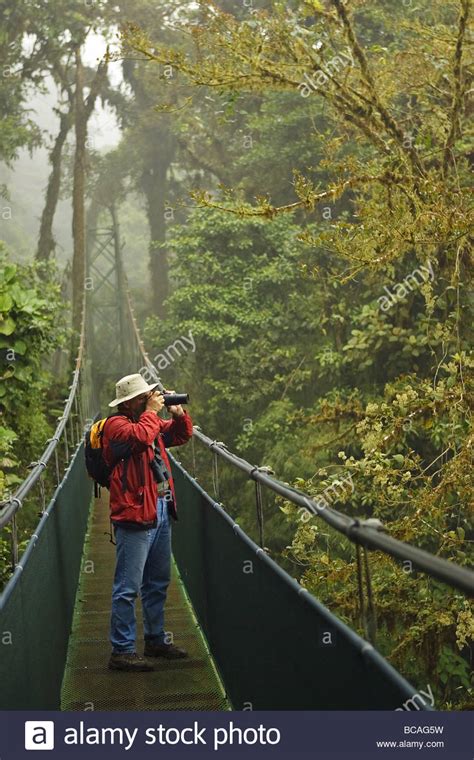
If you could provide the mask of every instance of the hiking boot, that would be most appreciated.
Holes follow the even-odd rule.
[[[188,655],[187,651],[172,644],[145,642],[144,657],[164,657],[168,659],[178,659],[187,657]]]
[[[108,665],[109,669],[126,671],[145,672],[151,671],[154,669],[153,665],[135,653],[112,653]]]

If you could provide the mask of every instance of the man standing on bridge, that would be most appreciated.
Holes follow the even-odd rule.
[[[111,633],[112,653],[109,662],[109,669],[139,671],[153,671],[153,665],[136,653],[136,631],[135,600],[140,593],[142,603],[145,641],[144,658],[163,657],[173,659],[188,656],[185,650],[165,641],[164,622],[164,607],[170,578],[171,536],[170,515],[177,520],[175,495],[170,466],[165,447],[182,445],[192,437],[192,422],[188,413],[180,406],[168,407],[173,419],[163,420],[157,415],[164,405],[163,395],[156,390],[157,384],[149,386],[139,373],[121,378],[116,385],[116,397],[108,406],[118,407],[118,414],[109,418],[104,427],[103,440],[103,456],[108,465],[119,460],[113,469],[110,480],[110,515],[116,537],[116,565],[112,596]]]

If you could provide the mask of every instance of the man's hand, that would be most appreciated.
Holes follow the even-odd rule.
[[[184,411],[181,405],[173,405],[168,407],[167,408],[167,409],[173,416],[178,417],[182,416],[184,413]],[[174,390],[165,389],[165,393],[176,393],[176,391]]]
[[[153,411],[157,413],[163,408],[164,404],[164,400],[163,395],[159,392],[156,391],[151,393],[151,394],[147,400],[146,407],[146,411]]]

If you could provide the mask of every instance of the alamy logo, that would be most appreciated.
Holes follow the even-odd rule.
[[[54,750],[54,721],[25,721],[25,750]]]

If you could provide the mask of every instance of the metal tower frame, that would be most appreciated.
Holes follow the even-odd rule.
[[[119,226],[115,207],[108,207],[111,223],[110,227],[98,227],[88,230],[86,295],[88,299],[88,333],[91,339],[92,369],[95,380],[102,386],[101,381],[113,375],[116,378],[124,372],[128,362],[130,337],[126,318],[127,298],[122,256],[123,244],[120,240]]]

